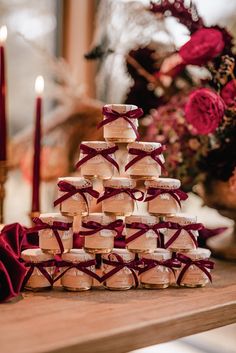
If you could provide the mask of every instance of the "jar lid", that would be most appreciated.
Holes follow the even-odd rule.
[[[159,261],[171,259],[172,255],[173,254],[169,251],[165,249],[160,248],[156,248],[153,253],[147,254],[143,254],[141,257],[141,258],[146,259],[150,259]]]
[[[96,257],[94,255],[87,253],[82,249],[71,249],[70,252],[62,254],[62,260],[70,262],[80,262],[85,261],[92,260]]]
[[[179,179],[169,178],[157,178],[154,180],[149,180],[145,181],[145,185],[147,188],[149,187],[167,189],[173,190],[171,189],[176,189],[180,188],[181,184],[180,180]]]
[[[177,214],[168,216],[165,217],[165,221],[168,222],[168,221],[170,222],[177,223],[181,225],[185,225],[195,223],[197,222],[197,217],[193,215],[182,213]]]
[[[149,152],[154,150],[162,146],[160,143],[154,142],[132,142],[127,145],[127,149],[133,148]]]
[[[108,180],[104,180],[103,182],[103,186],[106,187],[121,188],[119,187],[130,188],[135,188],[136,186],[136,181],[129,178],[122,177],[118,177],[116,178],[112,178]]]
[[[116,254],[120,256],[123,260],[127,262],[132,261],[135,259],[135,254],[130,252],[127,250],[126,249],[114,248],[112,252],[110,254],[106,254],[102,255],[102,258],[105,259],[113,261],[117,261],[117,258],[112,254]]]
[[[184,255],[192,259],[193,260],[204,259],[208,259],[211,255],[211,251],[209,249],[201,248],[196,248],[198,249],[193,249],[188,251],[187,253],[183,252],[183,256]]]
[[[64,181],[78,188],[89,187],[93,185],[91,181],[82,177],[60,177],[59,179],[58,177],[58,182],[63,181]]]
[[[51,225],[56,221],[70,223],[74,222],[73,221],[73,217],[66,216],[62,215],[59,213],[42,213],[44,214],[40,214],[39,218],[44,222],[49,224],[50,225]]]
[[[103,213],[90,213],[90,214],[82,218],[82,219],[83,222],[87,222],[92,221],[97,222],[103,225],[106,225],[116,220],[116,219],[115,215],[106,215]]]
[[[119,113],[124,113],[129,111],[134,110],[138,108],[136,105],[120,104],[107,104],[103,107],[105,107],[111,110],[115,111]]]
[[[108,148],[117,146],[113,143],[104,141],[82,141],[81,144],[83,144],[89,147],[93,148],[97,150],[102,150]]]
[[[21,257],[24,261],[29,262],[40,263],[38,262],[53,260],[54,258],[55,257],[51,254],[47,254],[43,252],[42,251],[40,248],[36,248],[32,249],[27,249],[21,252]]]
[[[147,215],[133,215],[125,217],[125,222],[126,224],[130,224],[134,222],[139,222],[141,223],[153,225],[154,224],[159,223],[159,218],[155,216]]]

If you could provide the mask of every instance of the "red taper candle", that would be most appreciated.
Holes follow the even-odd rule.
[[[7,132],[6,111],[6,92],[5,71],[5,53],[4,44],[6,40],[7,36],[7,27],[3,25],[0,29],[0,161],[6,161],[7,157]]]
[[[37,95],[36,100],[36,114],[35,123],[34,146],[33,169],[32,197],[32,210],[31,208],[32,213],[40,212],[40,167],[41,145],[41,127],[42,105],[42,95],[44,88],[44,80],[42,76],[38,76],[35,82],[35,90]]]

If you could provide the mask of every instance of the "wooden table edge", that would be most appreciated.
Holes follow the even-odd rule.
[[[79,342],[75,339],[63,347],[55,348],[55,344],[51,349],[48,345],[46,350],[35,351],[38,353],[119,353],[124,353],[152,345],[162,343],[181,338],[194,334],[204,332],[213,329],[231,324],[236,323],[236,300],[222,305],[222,304],[212,307],[207,310],[200,310],[197,312],[189,312],[186,314],[160,321],[160,319],[154,320],[152,322],[142,323],[133,328],[118,329],[117,332],[108,335],[102,334],[87,340],[83,342]],[[220,316],[221,321],[218,320]]]

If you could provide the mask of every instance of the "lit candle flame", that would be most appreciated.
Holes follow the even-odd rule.
[[[35,92],[40,95],[41,94],[43,93],[44,89],[44,80],[42,76],[38,76],[36,79],[35,84]]]
[[[0,27],[0,42],[3,43],[6,41],[7,37],[7,28],[4,24],[4,26]]]

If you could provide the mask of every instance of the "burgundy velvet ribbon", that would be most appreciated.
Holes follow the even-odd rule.
[[[196,266],[205,273],[208,278],[209,278],[210,282],[212,282],[212,278],[210,273],[209,273],[208,269],[213,269],[214,267],[214,262],[207,259],[192,260],[192,259],[185,255],[181,253],[180,253],[176,255],[177,259],[183,264],[185,264],[179,275],[177,280],[177,284],[180,285],[184,276],[184,275],[191,265],[195,265]]]
[[[114,242],[114,248],[125,248],[126,246],[125,240],[125,236],[121,235],[123,236],[119,236],[115,237]]]
[[[133,200],[138,201],[142,201],[144,197],[144,193],[140,190],[135,188],[121,188],[105,187],[104,190],[104,194],[100,197],[98,198],[97,203],[98,203],[104,200],[117,195],[121,193],[125,193],[129,195]],[[139,193],[138,192],[142,195],[139,197],[135,196],[135,193]]]
[[[159,156],[165,150],[165,146],[162,146],[152,151],[146,151],[134,148],[129,148],[128,153],[135,156],[125,167],[125,171],[126,171],[133,165],[142,159],[149,156],[150,157],[160,166],[162,171],[165,173],[166,173],[166,169],[165,169],[164,165],[160,159]]]
[[[47,224],[49,223],[45,223],[39,218],[34,218],[33,221],[35,224],[35,226],[29,229],[28,230],[29,233],[33,231],[37,231],[49,229],[52,230],[58,243],[60,250],[61,255],[64,251],[64,247],[60,236],[58,232],[59,231],[65,231],[69,230],[72,226],[72,223],[62,222],[58,221],[54,221],[52,225]]]
[[[55,283],[58,279],[59,279],[69,270],[73,268],[74,268],[92,277],[97,280],[101,283],[102,282],[101,277],[89,269],[89,267],[97,265],[96,264],[96,260],[94,259],[90,260],[77,263],[67,262],[69,261],[62,261],[58,262],[57,267],[60,268],[66,267],[66,269],[57,276],[54,280]]]
[[[117,233],[114,239],[114,248],[125,248],[125,234],[124,236],[123,232],[125,228],[125,226],[124,221],[122,225],[122,226],[118,228],[117,229]]]
[[[181,202],[179,201],[185,200],[189,197],[188,196],[186,193],[179,189],[167,189],[150,187],[150,188],[147,189],[147,194],[145,199],[144,202],[146,202],[150,201],[154,199],[162,194],[168,194],[175,199],[181,209]]]
[[[197,231],[203,229],[204,227],[201,223],[197,223],[185,225],[181,225],[177,223],[171,222],[166,222],[166,228],[169,229],[175,229],[176,231],[172,237],[164,244],[164,247],[167,248],[177,239],[180,234],[182,230],[184,230],[188,233],[196,247],[198,246],[197,240],[192,232],[193,231]]]
[[[179,268],[181,267],[181,263],[175,258],[173,258],[165,260],[160,261],[162,260],[147,259],[145,258],[141,260],[144,266],[143,268],[140,268],[139,273],[139,275],[158,266],[163,266],[169,268],[173,273],[174,269],[175,268]]]
[[[118,119],[123,119],[129,123],[129,124],[132,128],[136,136],[136,139],[140,140],[139,139],[140,137],[137,129],[132,120],[132,119],[136,119],[140,118],[143,114],[143,110],[140,108],[135,109],[124,113],[120,113],[113,110],[107,107],[103,107],[102,113],[106,118],[100,122],[97,126],[97,128],[101,128],[102,127],[105,125],[115,121]]]
[[[125,262],[121,256],[115,253],[108,255],[109,259],[103,259],[103,264],[109,265],[114,267],[112,270],[102,276],[101,281],[102,282],[106,281],[106,280],[114,275],[125,267],[129,268],[133,276],[135,283],[135,287],[138,287],[139,282],[138,279],[137,275],[135,271],[140,269],[139,268],[138,266],[140,262],[134,260],[129,262]],[[111,256],[115,256],[117,260],[118,261],[114,261],[110,259]]]
[[[60,197],[56,200],[54,202],[54,207],[63,202],[77,193],[81,195],[85,202],[87,207],[88,210],[89,208],[88,201],[85,195],[85,193],[87,193],[91,195],[92,197],[97,198],[99,197],[99,192],[98,192],[92,188],[92,186],[81,188],[77,188],[73,185],[63,180],[59,182],[58,185],[60,191],[61,191],[66,193]]]
[[[73,248],[78,248],[80,249],[84,247],[84,237],[81,237],[79,234],[79,232],[74,232],[73,235]]]
[[[53,283],[53,279],[47,271],[46,268],[55,266],[55,260],[49,260],[47,261],[43,261],[38,263],[30,262],[24,262],[24,265],[29,268],[24,280],[23,286],[25,286],[28,281],[30,278],[35,268],[37,268],[48,281],[52,287]]]
[[[158,239],[160,238],[160,234],[159,230],[165,228],[166,228],[165,223],[166,222],[162,222],[152,225],[150,225],[139,222],[134,222],[130,224],[126,224],[126,228],[133,229],[139,229],[137,232],[125,239],[126,244],[127,244],[133,241],[147,232],[147,231],[152,230],[156,233]]]
[[[79,231],[79,235],[82,236],[89,236],[101,231],[102,230],[108,230],[115,231],[117,235],[119,232],[119,230],[117,228],[121,227],[123,225],[123,221],[121,219],[112,222],[106,225],[103,225],[98,222],[93,221],[83,222],[82,223],[82,227],[88,229],[88,231]]]
[[[114,153],[118,150],[118,146],[111,147],[101,150],[97,150],[84,144],[80,144],[80,149],[86,156],[76,163],[76,168],[80,168],[84,163],[98,155],[100,155],[106,159],[109,162],[119,171],[119,166],[118,164],[110,155]]]

